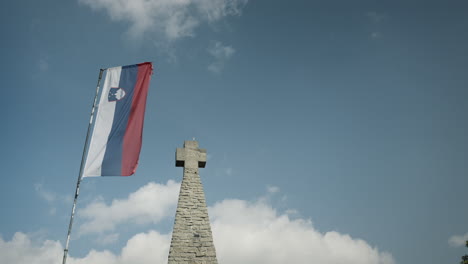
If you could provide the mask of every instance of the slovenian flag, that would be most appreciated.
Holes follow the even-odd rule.
[[[144,63],[111,68],[107,69],[106,76],[98,104],[94,127],[90,141],[83,173],[83,177],[98,176],[128,176],[133,175],[137,167],[142,143],[142,134],[147,94],[152,71],[152,65],[149,61]]]

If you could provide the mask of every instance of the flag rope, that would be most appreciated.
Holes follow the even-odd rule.
[[[85,158],[86,149],[88,148],[89,140],[89,136],[93,121],[97,100],[98,95],[100,87],[100,84],[102,77],[103,72],[107,69],[100,69],[99,76],[96,88],[96,92],[93,103],[88,126],[87,133],[83,150],[79,173],[75,193],[74,200],[72,208],[70,220],[64,252],[62,264],[66,264],[68,253],[70,238],[76,206],[77,200],[79,193],[80,184],[83,177],[83,170]]]

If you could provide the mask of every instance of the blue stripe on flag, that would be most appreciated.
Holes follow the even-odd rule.
[[[134,93],[134,89],[138,74],[138,65],[131,65],[122,67],[120,78],[119,87],[117,88],[122,88],[125,92],[125,96],[116,102],[115,112],[112,126],[102,164],[101,175],[113,176],[121,175],[122,161],[122,146],[124,137],[126,130]],[[101,95],[106,97],[109,95]]]

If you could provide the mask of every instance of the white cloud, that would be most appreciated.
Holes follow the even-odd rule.
[[[339,233],[334,231],[322,233],[315,229],[310,220],[301,219],[291,220],[287,214],[280,214],[262,199],[256,202],[249,202],[241,200],[225,200],[210,208],[210,216],[212,220],[212,228],[219,262],[226,264],[242,263],[247,264],[276,264],[292,263],[297,264],[308,263],[335,264],[345,262],[349,264],[390,264],[395,263],[391,255],[372,247],[365,241],[352,238],[348,235]]]
[[[129,222],[136,224],[156,223],[166,217],[171,216],[175,212],[175,208],[177,201],[177,196],[179,192],[180,184],[170,180],[165,184],[158,184],[151,182],[142,187],[135,192],[130,194],[127,199],[114,199],[109,206],[103,200],[98,200],[93,202],[77,213],[80,217],[85,219],[84,223],[79,228],[80,234],[95,233],[101,233],[107,231],[111,231],[115,229],[117,225]]]
[[[280,188],[276,186],[274,186],[268,185],[267,188],[268,193],[272,194],[276,193],[280,191]]]
[[[310,219],[294,218],[288,213],[281,213],[274,209],[268,199],[261,198],[255,201],[235,200],[224,200],[209,208],[214,240],[219,262],[226,264],[282,264],[286,263],[303,264],[309,263],[332,264],[344,263],[351,264],[395,264],[391,254],[379,250],[363,240],[333,231],[323,233],[316,229]],[[118,224],[128,221],[139,223],[139,218],[154,222],[174,212],[172,207],[176,202],[180,184],[170,181],[166,184],[150,183],[129,195],[127,199],[114,200],[109,206],[102,202],[93,202],[83,211],[78,212],[78,215],[85,213],[88,220],[81,228],[87,224],[95,224],[101,228],[106,228],[103,224],[112,225],[114,229]],[[134,235],[118,253],[92,250],[83,258],[69,257],[69,264],[99,263],[104,264],[134,264],[167,263],[171,235],[152,231]],[[17,232],[9,242],[0,238],[0,263],[11,263],[60,264],[63,252],[61,244],[57,241],[44,240],[40,241],[33,241],[33,236]],[[117,233],[101,237],[112,241],[119,238]],[[85,232],[100,232],[96,228]]]
[[[211,45],[208,49],[208,53],[214,58],[214,61],[208,66],[208,70],[215,73],[220,73],[223,69],[226,62],[228,60],[234,55],[235,51],[233,47],[223,45],[221,42],[217,41],[213,41]]]
[[[288,209],[285,211],[285,215],[286,214],[290,216],[298,215],[300,213],[295,209]]]
[[[10,241],[4,241],[0,236],[0,263],[13,263],[18,264],[35,263],[39,264],[54,263],[58,264],[61,259],[61,255],[63,251],[61,244],[57,241],[46,240],[41,243],[34,243],[29,236],[20,232],[16,232]]]
[[[139,263],[141,264],[166,263],[169,250],[170,235],[162,235],[155,231],[148,231],[150,232],[137,234],[127,241],[125,247],[121,250],[120,254],[116,255],[109,251],[101,251],[91,250],[84,258],[74,258],[70,256],[66,261],[70,264],[86,264],[90,263],[109,264],[130,264]],[[63,249],[59,241],[46,240],[42,242],[34,241],[25,233],[17,232],[10,241],[4,241],[0,236],[0,263],[31,264],[29,263],[40,264],[58,264],[62,263]]]
[[[227,16],[240,15],[243,7],[249,0],[134,0],[130,1],[126,0],[78,0],[79,2],[88,6],[95,10],[104,10],[110,17],[113,21],[121,21],[130,23],[129,33],[137,37],[141,36],[145,33],[154,32],[162,34],[165,39],[172,41],[183,37],[194,36],[194,31],[201,23],[206,22],[213,23]]]
[[[454,235],[450,237],[448,241],[450,245],[454,247],[458,247],[465,246],[466,242],[467,240],[468,242],[468,232],[463,235]]]

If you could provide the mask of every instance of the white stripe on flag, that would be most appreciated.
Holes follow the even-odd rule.
[[[116,105],[116,101],[108,102],[108,95],[111,87],[119,87],[121,71],[121,66],[107,69],[106,77],[97,109],[95,124],[89,145],[83,177],[97,176],[101,176],[101,169],[107,145],[108,138],[112,127]]]

